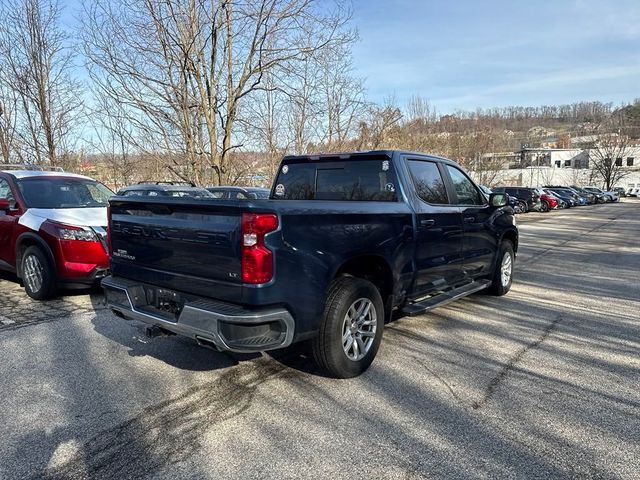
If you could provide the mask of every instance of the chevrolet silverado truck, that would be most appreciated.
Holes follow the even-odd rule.
[[[109,234],[111,275],[102,281],[109,307],[118,317],[146,322],[155,334],[178,334],[193,338],[197,343],[223,351],[256,352],[284,348],[295,342],[308,341],[317,364],[331,375],[342,379],[357,376],[371,365],[380,345],[385,323],[396,309],[403,315],[417,315],[481,290],[502,296],[510,290],[518,238],[514,212],[505,193],[485,195],[456,162],[426,154],[398,151],[371,151],[342,154],[287,156],[282,160],[268,199],[230,200],[112,197],[110,201]]]

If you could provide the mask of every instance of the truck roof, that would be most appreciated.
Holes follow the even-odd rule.
[[[373,159],[390,159],[395,155],[409,155],[432,158],[451,163],[456,163],[449,159],[432,154],[422,152],[418,152],[403,150],[385,149],[387,150],[377,150],[329,153],[295,155],[288,155],[283,158],[283,162],[290,161],[309,161],[338,160],[347,160],[365,157]]]

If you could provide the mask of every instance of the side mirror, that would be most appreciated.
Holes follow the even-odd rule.
[[[508,200],[508,195],[505,193],[492,193],[489,198],[489,202],[492,207],[500,207],[508,205],[509,199]]]
[[[6,198],[0,198],[0,211],[6,212],[11,209],[11,202]]]

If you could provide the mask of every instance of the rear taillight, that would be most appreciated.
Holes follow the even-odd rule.
[[[266,283],[270,281],[273,276],[273,252],[264,245],[265,235],[278,229],[278,217],[274,214],[265,214],[243,213],[242,218],[241,234],[242,278],[243,283],[255,284]]]

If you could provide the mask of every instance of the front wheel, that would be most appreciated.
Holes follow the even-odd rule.
[[[541,207],[540,208],[541,212],[548,212],[549,210],[549,205],[546,201],[542,201],[541,203]]]
[[[520,212],[518,213],[526,213],[527,211],[527,206],[526,202],[522,201],[518,201],[518,205]]]
[[[382,299],[378,289],[370,282],[356,277],[342,277],[335,280],[330,287],[318,336],[312,342],[313,355],[317,364],[335,378],[351,378],[359,375],[369,367],[375,357],[382,338],[384,323],[384,308]]]
[[[491,278],[492,284],[487,288],[487,292],[493,295],[500,296],[505,295],[510,289],[512,284],[515,256],[513,243],[509,240],[503,240],[500,245],[494,272]]]
[[[27,294],[32,298],[38,300],[45,300],[54,296],[56,288],[56,282],[55,271],[48,258],[38,246],[31,246],[26,249],[21,260],[21,274],[23,283]]]

